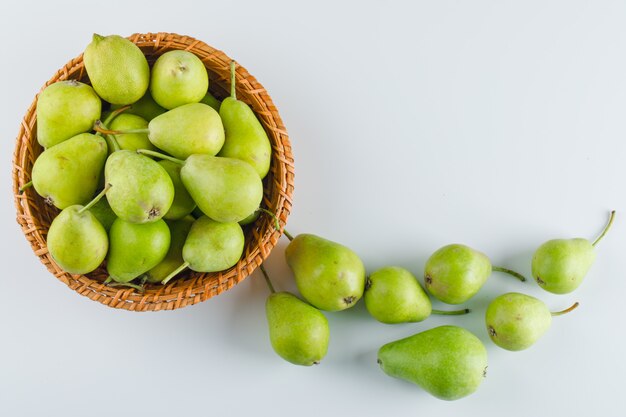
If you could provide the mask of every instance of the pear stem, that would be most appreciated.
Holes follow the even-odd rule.
[[[112,185],[108,182],[106,185],[100,193],[86,205],[78,211],[78,214],[82,214],[84,212],[88,210],[96,204],[106,193],[111,187]]]
[[[179,273],[189,267],[189,262],[185,262],[182,264],[161,281],[161,284],[165,285],[166,284]]]
[[[435,309],[431,310],[431,314],[444,315],[462,315],[470,313],[470,309],[466,308],[464,309],[451,311],[447,311],[437,310]]]
[[[18,191],[19,191],[19,194],[22,194],[25,189],[30,188],[33,184],[32,180],[31,180],[20,187]]]
[[[615,214],[615,210],[612,210],[610,214],[609,219],[607,224],[600,235],[598,236],[592,244],[595,247],[606,234],[610,228],[614,220]]]
[[[97,132],[110,135],[114,135],[132,133],[144,133],[148,134],[150,129],[146,128],[131,129],[123,130],[111,130],[105,127],[101,121],[96,121],[93,128]]]
[[[564,310],[556,312],[551,312],[551,315],[554,316],[559,316],[570,312],[577,308],[579,305],[578,301],[577,303],[576,301],[573,305]]]
[[[145,149],[140,149],[136,151],[142,154],[156,157],[161,159],[165,159],[179,164],[184,165],[186,161],[179,159],[158,152]]]
[[[284,228],[283,232],[286,237],[291,241],[293,241],[294,237],[286,230]]]
[[[516,278],[522,282],[526,281],[526,278],[521,274],[510,269],[502,267],[494,266],[492,266],[492,270],[498,272],[502,272],[510,275]]]
[[[125,283],[113,282],[109,282],[107,285],[110,287],[126,287],[133,288],[137,290],[142,294],[145,290],[144,286],[137,284],[129,283],[131,282]]]
[[[234,60],[231,60],[230,65],[230,70],[231,90],[231,97],[236,100],[236,89],[235,82],[236,84],[235,77],[235,68],[236,64]]]
[[[268,274],[263,264],[262,263],[259,267],[272,294],[276,292],[272,284]]]
[[[269,215],[273,218],[275,223],[274,225],[276,230],[280,231],[280,226],[279,221],[276,215],[272,212],[264,208],[261,208],[261,206],[258,210],[265,213]]]
[[[106,119],[102,122],[98,125],[104,128],[104,129],[108,129],[108,125],[120,114],[127,110],[132,106],[127,105],[122,107],[111,112]],[[121,150],[121,148],[115,136],[107,134],[105,138],[109,141],[114,152]],[[98,131],[97,135],[102,135],[102,133]]]

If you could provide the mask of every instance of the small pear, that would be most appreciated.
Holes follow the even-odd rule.
[[[117,282],[127,283],[156,266],[164,259],[169,249],[171,236],[167,225],[162,219],[150,223],[142,224],[131,223],[118,218],[113,224],[109,232],[110,246],[107,261],[107,270],[111,278]]]
[[[180,164],[167,160],[162,160],[157,162],[165,169],[173,183],[174,189],[174,198],[170,208],[164,216],[165,219],[172,220],[181,219],[188,215],[196,208],[196,204],[186,189],[180,177],[180,172],[182,167]]]
[[[121,149],[130,150],[134,151],[140,149],[147,149],[156,150],[156,147],[150,142],[146,133],[139,132],[137,133],[125,133],[114,136]],[[138,129],[146,129],[148,126],[148,122],[140,116],[133,114],[123,113],[118,115],[110,122],[108,126],[111,130],[124,131]],[[109,149],[109,153],[113,153],[114,149]]]
[[[447,311],[433,310],[430,299],[413,274],[406,269],[392,266],[379,269],[370,275],[366,281],[364,296],[365,305],[370,314],[377,320],[383,323],[390,324],[424,321],[432,313],[436,314],[453,315],[469,313],[469,310]]]
[[[200,102],[210,106],[218,112],[219,112],[221,104],[222,103],[209,92],[207,92],[205,96],[200,100]]]
[[[488,257],[482,253],[465,245],[459,244],[453,244],[442,247],[432,254],[426,263],[424,276],[425,286],[429,293],[441,301],[450,304],[457,304],[464,303],[475,295],[482,287],[493,271],[505,272],[514,276],[521,281],[525,281],[524,276],[505,268],[492,266]]]
[[[354,305],[363,296],[365,281],[365,273],[364,266],[360,258],[350,249],[342,245],[311,234],[300,234],[291,241],[285,251],[286,261],[293,272],[298,289],[304,298],[314,306],[322,310],[333,311],[343,310]]]
[[[235,62],[231,61],[231,96],[222,101],[219,112],[225,131],[225,142],[218,155],[242,160],[252,165],[262,179],[266,176],[270,168],[272,147],[266,132],[254,113],[248,105],[236,98],[235,79]]]
[[[475,392],[486,375],[487,363],[487,352],[481,341],[470,332],[460,327],[447,325],[434,328],[397,341],[389,343],[380,348],[378,355],[378,362],[382,370],[390,376],[406,380],[418,385],[437,398],[450,401],[465,397]]]
[[[579,287],[596,259],[595,245],[601,240],[611,227],[616,211],[612,211],[606,226],[601,234],[593,243],[583,238],[549,240],[541,245],[535,252],[532,261],[532,275],[541,288],[554,294],[564,294],[572,292]]]
[[[113,35],[104,37],[94,33],[92,41],[84,51],[83,60],[85,68],[94,89],[101,98],[112,104],[121,105],[131,104],[142,98],[147,91],[150,79],[150,71],[148,63],[144,54],[136,45],[129,40],[117,35]]]
[[[263,195],[263,184],[254,170],[249,164],[236,159],[199,154],[192,155],[185,160],[176,159],[160,153],[147,150],[138,150],[143,154],[165,159],[181,165],[180,177],[186,189],[201,211],[210,218],[219,222],[239,222],[252,214],[260,205]]]
[[[182,254],[183,246],[193,223],[195,219],[189,215],[181,219],[172,221],[166,221],[170,231],[171,240],[169,249],[164,259],[158,265],[151,269],[146,274],[147,282],[154,283],[159,283],[171,273],[179,267],[184,261]]]
[[[174,187],[168,174],[163,167],[149,157],[130,150],[121,150],[110,155],[105,164],[105,174],[106,182],[112,184],[107,194],[107,199],[112,209],[118,217],[129,222],[138,223],[154,222],[162,218],[171,206],[174,196]]]
[[[518,351],[526,349],[532,345],[549,329],[553,316],[566,313],[577,307],[578,303],[567,309],[560,312],[551,313],[546,305],[540,300],[531,296],[519,293],[507,293],[494,298],[486,310],[486,322],[488,334],[493,342],[501,348],[512,351]]]
[[[319,310],[301,300],[291,293],[283,292],[270,294],[266,302],[266,314],[269,327],[269,332],[271,344],[275,352],[285,360],[296,365],[310,366],[314,364],[319,364],[326,354],[329,340],[329,328],[327,319]]]
[[[49,148],[81,133],[89,132],[92,128],[95,121],[101,117],[101,100],[91,86],[74,80],[55,82],[44,89],[37,99],[37,141],[45,148]]]
[[[172,109],[186,104],[199,102],[206,94],[209,83],[207,71],[201,60],[191,52],[183,50],[173,50],[165,53],[158,58],[153,66],[151,74],[150,91],[155,101],[161,106],[167,109]]]
[[[320,363],[327,353],[330,333],[327,319],[319,310],[290,293],[286,292],[276,292],[262,263],[260,267],[271,293],[266,302],[266,313],[269,329],[270,342],[275,352],[285,360],[297,365],[309,366]]]
[[[105,190],[86,206],[78,205],[73,205],[66,208],[52,221],[47,234],[47,246],[51,256],[60,267],[72,274],[86,274],[93,271],[102,263],[106,256],[109,243],[107,232],[94,215],[90,212],[90,208],[103,197]]]
[[[167,110],[156,103],[150,94],[149,89],[144,96],[136,102],[132,103],[125,113],[138,115],[148,122],[154,118],[166,112]],[[117,105],[112,105],[110,109],[115,110],[120,108],[123,106]]]
[[[243,231],[238,223],[223,223],[217,222],[203,215],[194,221],[184,243],[182,254],[184,262],[161,282],[165,284],[179,273],[188,268],[197,272],[214,272],[223,271],[235,265],[240,259],[243,253],[245,242]]]
[[[34,188],[47,202],[61,209],[78,204],[86,204],[93,196],[98,186],[104,164],[107,157],[107,144],[103,138],[89,133],[82,133],[46,150],[38,157],[33,166],[31,174]]]

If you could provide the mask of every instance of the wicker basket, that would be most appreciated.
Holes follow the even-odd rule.
[[[183,277],[172,281],[165,286],[158,284],[147,284],[143,294],[131,288],[112,287],[102,284],[107,277],[104,266],[87,275],[72,275],[62,270],[54,261],[47,250],[46,237],[50,223],[59,211],[45,203],[32,187],[19,194],[19,187],[28,182],[34,161],[42,150],[36,139],[36,97],[22,121],[13,157],[13,189],[18,221],[34,252],[51,273],[68,286],[80,294],[110,307],[136,311],[153,311],[177,309],[203,301],[231,288],[253,272],[269,254],[278,241],[291,209],[291,198],[293,190],[294,165],[291,147],[286,130],[275,106],[262,85],[242,67],[238,66],[236,72],[237,97],[250,105],[261,121],[269,136],[273,152],[270,172],[264,180],[264,193],[263,206],[276,213],[282,230],[275,230],[273,219],[263,215],[255,222],[244,229],[246,238],[244,253],[240,261],[232,268],[223,272],[206,274],[187,271]],[[206,44],[190,37],[167,33],[132,34],[129,39],[140,47],[151,64],[160,55],[170,50],[181,49],[193,52],[205,63],[210,79],[210,92],[221,99],[229,95],[229,65],[231,58]],[[61,80],[74,79],[88,82],[81,55],[69,62],[50,79],[44,87]]]

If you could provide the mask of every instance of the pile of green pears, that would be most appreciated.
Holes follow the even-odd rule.
[[[142,51],[131,41],[117,35],[105,36],[95,35],[82,56],[89,83],[73,80],[56,82],[43,89],[37,101],[37,140],[44,149],[33,164],[30,183],[45,202],[61,210],[49,227],[47,241],[49,253],[62,269],[72,274],[88,274],[106,262],[109,285],[124,285],[142,289],[145,282],[164,284],[187,268],[200,273],[227,270],[238,262],[244,250],[244,226],[258,218],[264,190],[262,180],[269,173],[272,154],[271,144],[266,132],[250,107],[236,98],[235,63],[231,62],[231,96],[220,101],[208,92],[209,78],[203,62],[190,51],[173,50],[160,55],[151,67]]]
[[[350,249],[340,244],[312,234],[301,234],[295,237],[285,232],[290,241],[285,251],[286,262],[292,271],[302,299],[288,292],[276,292],[265,269],[260,266],[271,292],[266,302],[266,311],[271,345],[277,354],[293,364],[308,366],[319,363],[327,353],[330,336],[328,321],[322,311],[334,312],[352,308],[362,297],[366,308],[373,318],[382,323],[391,324],[421,322],[433,314],[456,315],[469,313],[469,309],[447,311],[433,310],[429,295],[444,303],[456,305],[468,301],[484,286],[492,272],[504,272],[524,282],[524,276],[507,268],[494,266],[486,255],[466,245],[452,244],[440,248],[429,257],[424,268],[424,288],[409,270],[395,266],[384,267],[367,275],[362,260]],[[385,374],[415,383],[434,396],[444,400],[456,400],[475,392],[487,373],[487,349],[478,337],[462,327],[451,325],[444,325],[384,344],[378,351],[378,363]],[[529,348],[549,329],[553,316],[564,314],[578,307],[578,302],[563,311],[551,312],[544,302],[530,295],[515,292],[499,295],[486,306],[485,329],[489,337],[497,346],[510,351],[517,351]],[[592,242],[584,238],[550,240],[538,247],[531,261],[532,276],[542,289],[557,294],[567,294],[578,288],[595,260],[595,247],[611,227],[614,217],[613,210],[602,233]]]

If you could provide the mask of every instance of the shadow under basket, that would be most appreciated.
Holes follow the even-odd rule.
[[[36,140],[36,97],[23,119],[16,142],[13,160],[13,190],[18,222],[34,252],[51,273],[70,288],[82,295],[110,307],[136,311],[148,311],[171,310],[199,303],[228,290],[251,274],[269,255],[281,236],[292,206],[291,201],[294,181],[294,162],[288,135],[276,108],[263,86],[241,66],[237,65],[236,72],[237,98],[249,104],[266,130],[272,146],[272,156],[270,172],[263,181],[264,187],[263,207],[275,213],[279,220],[281,229],[276,231],[274,219],[263,214],[253,223],[244,227],[245,245],[243,256],[233,268],[216,273],[199,273],[187,270],[166,285],[156,284],[146,284],[144,293],[131,288],[106,286],[104,282],[108,275],[103,264],[95,271],[86,275],[74,275],[66,272],[57,265],[48,252],[46,238],[50,223],[60,211],[45,203],[32,187],[20,193],[19,188],[29,181],[34,161],[43,150]],[[219,99],[227,98],[230,87],[230,58],[225,54],[192,37],[168,33],[133,34],[129,39],[141,48],[151,65],[162,54],[171,50],[187,50],[198,56],[206,66],[210,80],[209,91]],[[89,83],[81,55],[70,61],[51,78],[42,89],[54,82],[71,79]]]

